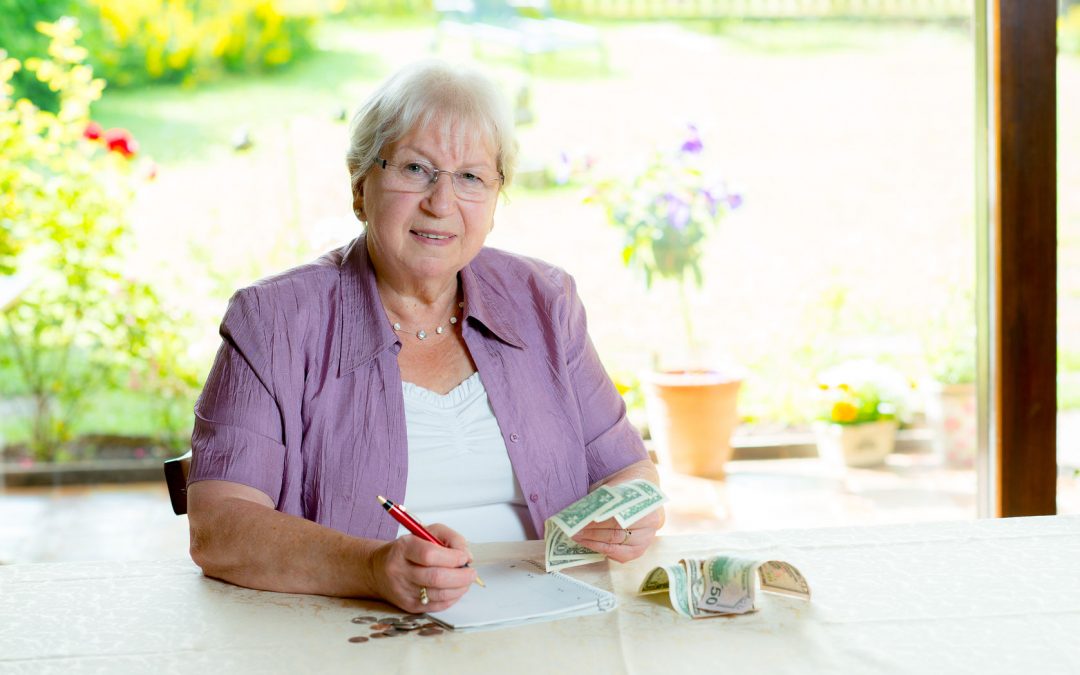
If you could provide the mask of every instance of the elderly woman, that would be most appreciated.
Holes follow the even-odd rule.
[[[347,155],[356,217],[366,224],[362,237],[314,262],[258,282],[234,294],[221,325],[222,344],[197,405],[188,496],[192,557],[206,574],[244,586],[278,591],[381,598],[408,611],[439,611],[458,601],[475,578],[466,541],[521,540],[543,536],[543,521],[602,484],[658,477],[587,335],[585,313],[568,273],[539,261],[483,247],[493,226],[497,197],[512,178],[516,150],[511,114],[491,83],[477,74],[429,61],[404,69],[383,84],[353,118]],[[637,558],[647,549],[664,519],[660,510],[625,531],[612,520],[586,527],[574,539],[621,562]],[[441,547],[404,532],[379,506],[379,494],[408,506],[447,547]]]

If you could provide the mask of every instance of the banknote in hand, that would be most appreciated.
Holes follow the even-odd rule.
[[[545,520],[545,568],[549,572],[603,560],[605,556],[574,541],[572,537],[591,523],[614,518],[620,527],[627,528],[661,506],[667,499],[659,487],[644,479],[636,479],[628,482],[602,486]]]

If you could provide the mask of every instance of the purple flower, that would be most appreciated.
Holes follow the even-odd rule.
[[[690,205],[675,194],[669,192],[664,195],[662,199],[666,202],[667,208],[666,218],[670,226],[677,230],[681,231],[685,229],[689,221],[690,215]]]
[[[564,185],[569,182],[571,175],[571,163],[569,157],[565,151],[561,152],[554,168],[554,180],[557,185]]]
[[[724,197],[724,190],[719,187],[712,187],[701,191],[706,200],[708,209],[710,216],[715,217],[719,203]]]
[[[721,203],[725,203],[728,208],[733,210],[738,208],[742,203],[743,200],[741,195],[737,193],[729,193],[725,185],[719,184],[703,190],[702,193],[707,202],[709,212],[711,216],[715,216]]]
[[[680,147],[680,152],[688,154],[698,154],[702,152],[703,146],[697,127],[693,124],[688,124],[688,135]]]

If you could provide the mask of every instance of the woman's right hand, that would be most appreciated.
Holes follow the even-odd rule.
[[[438,539],[448,544],[449,548],[436,545],[410,534],[401,537],[378,548],[372,558],[372,569],[375,585],[383,599],[410,613],[436,612],[449,608],[468,591],[476,576],[475,570],[462,567],[471,560],[466,541],[460,534],[442,524],[433,524],[427,528]],[[421,588],[426,588],[428,604],[421,603]]]

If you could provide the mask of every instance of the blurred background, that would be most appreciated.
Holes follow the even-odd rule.
[[[233,290],[302,262],[357,237],[344,161],[347,120],[357,105],[390,73],[410,61],[431,56],[473,63],[496,79],[515,108],[522,154],[518,178],[499,204],[490,245],[555,262],[575,276],[589,315],[591,337],[661,467],[670,496],[668,532],[956,519],[976,517],[975,312],[975,63],[971,0],[400,0],[0,0],[0,150],[0,562],[182,556],[186,550],[186,518],[171,514],[160,462],[188,450],[194,402],[219,343],[217,326]],[[1080,192],[1070,189],[1080,178],[1080,3],[1062,0],[1059,24],[1059,312],[1058,395],[1059,513],[1080,511]]]

